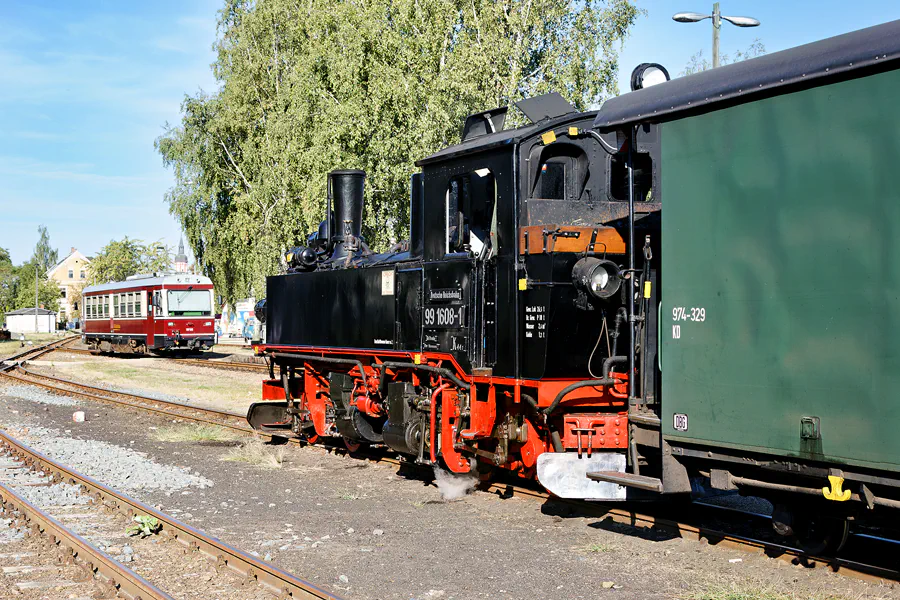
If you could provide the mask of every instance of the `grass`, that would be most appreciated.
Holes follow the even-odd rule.
[[[587,547],[588,552],[593,553],[604,553],[611,552],[615,549],[613,547],[605,544],[594,543]]]
[[[180,426],[174,426],[164,427],[157,430],[154,437],[159,441],[166,442],[228,442],[237,439],[233,433],[224,428],[218,426],[205,424],[187,424]]]
[[[65,336],[55,333],[45,333],[35,334],[25,334],[26,348],[22,348],[17,334],[12,340],[6,341],[0,341],[0,356],[8,356],[22,351],[26,349],[42,345],[48,342],[62,339]],[[33,342],[32,346],[27,346],[28,341]]]
[[[744,588],[734,584],[726,585],[715,584],[700,591],[690,592],[684,595],[680,596],[681,600],[795,600],[801,597],[805,600],[844,600],[841,596],[821,594],[814,594],[799,596],[783,593],[763,588]]]
[[[284,461],[285,449],[280,446],[270,446],[258,439],[253,439],[242,444],[226,453],[221,459],[227,461],[242,462],[266,468],[281,468]]]

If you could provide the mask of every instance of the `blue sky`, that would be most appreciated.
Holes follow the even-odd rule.
[[[216,88],[210,69],[220,0],[135,2],[77,1],[8,2],[0,13],[0,248],[8,248],[16,264],[30,258],[40,223],[48,226],[52,242],[63,257],[73,245],[90,256],[110,240],[125,236],[176,245],[180,234],[178,224],[170,217],[162,197],[173,181],[152,146],[166,122],[178,123],[183,94]],[[746,48],[758,36],[770,52],[899,18],[900,2],[893,0],[722,1],[722,14],[756,16],[762,23],[760,28],[742,29],[723,23],[721,45],[723,54]],[[712,2],[704,0],[638,0],[648,14],[639,19],[621,54],[620,92],[627,91],[630,70],[640,62],[661,62],[675,76],[697,50],[711,51],[710,23],[676,24],[670,16],[677,11],[711,12]]]

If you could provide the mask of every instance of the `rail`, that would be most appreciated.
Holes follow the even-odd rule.
[[[160,590],[142,577],[94,547],[86,540],[40,509],[36,507],[4,484],[0,482],[0,497],[4,510],[12,509],[18,511],[29,527],[51,538],[52,542],[61,546],[78,563],[100,579],[111,592],[117,593],[129,600],[173,600],[171,596]]]
[[[199,551],[220,566],[258,582],[282,598],[339,600],[337,597],[272,565],[189,526],[147,505],[52,460],[0,430],[0,444],[12,453],[21,457],[26,464],[33,465],[59,479],[74,485],[81,485],[97,500],[109,503],[130,518],[136,515],[146,515],[154,517],[160,522],[163,531],[192,550]],[[152,595],[147,591],[138,591],[131,598],[170,598],[166,595]],[[87,541],[79,538],[78,548],[89,554],[91,547]],[[95,567],[112,561],[95,550],[95,554],[99,554]],[[54,522],[52,518],[45,515],[41,517],[31,512],[51,527]],[[31,510],[39,512],[35,507],[29,505]]]
[[[635,527],[657,528],[688,539],[706,540],[717,545],[723,545],[759,553],[808,566],[823,566],[847,576],[867,580],[882,580],[900,581],[900,569],[868,564],[842,558],[809,556],[798,548],[749,536],[744,536],[690,522],[684,522],[679,518],[670,518],[636,511],[618,504],[609,504],[572,500],[554,499],[581,512]],[[271,439],[275,436],[258,432],[248,427],[243,415],[104,389],[32,372],[20,367],[16,369],[32,377],[93,390],[93,392],[73,391],[8,373],[0,373],[0,375],[26,383],[102,401],[112,402],[131,407],[192,421],[220,425],[242,434]],[[543,501],[552,499],[548,493],[520,483],[496,482],[488,485],[484,490],[504,496],[518,496]],[[372,461],[400,466],[406,462],[388,455],[361,451],[354,454]],[[135,403],[108,399],[111,393],[141,400]],[[740,517],[736,522],[736,528],[745,524],[748,515],[742,511],[736,511]],[[700,511],[716,510],[721,507],[716,507],[695,503]],[[302,440],[288,438],[289,444],[308,445]],[[346,451],[342,446],[334,445],[332,451]],[[240,419],[244,425],[235,424],[234,419]],[[155,407],[150,404],[156,404],[170,408]]]

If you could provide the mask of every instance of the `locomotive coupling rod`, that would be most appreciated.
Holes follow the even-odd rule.
[[[440,375],[448,379],[461,388],[466,390],[470,390],[470,384],[465,382],[454,375],[449,369],[427,365],[403,362],[393,362],[389,361],[372,366],[381,371],[379,386],[379,390],[382,395],[386,392],[385,387],[385,369],[390,368],[405,368],[421,370]]]
[[[337,364],[350,364],[354,365],[359,369],[361,377],[365,378],[366,376],[364,368],[361,361],[353,359],[345,359],[325,357],[314,355],[287,353],[276,352],[271,355],[277,358],[302,360],[310,362],[319,362]]]

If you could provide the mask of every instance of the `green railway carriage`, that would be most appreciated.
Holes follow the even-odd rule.
[[[708,475],[714,487],[770,496],[776,503],[776,530],[801,532],[833,522],[831,542],[846,534],[845,516],[876,514],[900,506],[900,190],[900,25],[897,21],[625,94],[604,104],[593,125],[602,133],[657,129],[661,214],[661,271],[659,327],[661,451],[691,472]],[[659,489],[678,491],[679,468],[661,472]],[[628,485],[652,488],[646,476],[623,475],[617,480]]]

